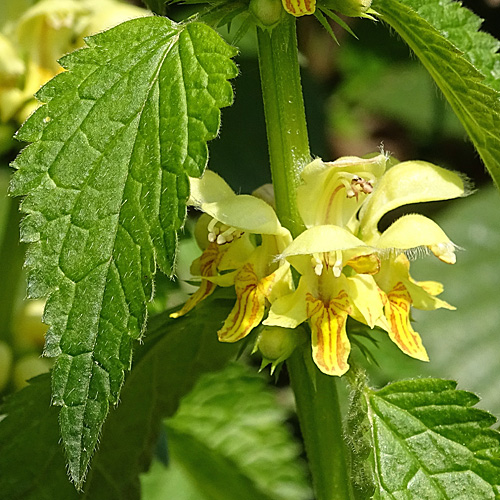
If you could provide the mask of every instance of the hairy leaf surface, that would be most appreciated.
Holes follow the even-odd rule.
[[[499,45],[492,37],[476,32],[480,24],[478,18],[455,2],[447,0],[375,0],[372,7],[380,14],[380,18],[394,28],[415,53],[433,78],[457,115],[498,187],[500,188],[500,138],[497,132],[500,128],[500,93],[496,90],[498,86],[499,58],[495,53]]]
[[[111,412],[106,422],[83,493],[78,494],[69,481],[65,472],[63,451],[60,445],[56,408],[50,408],[50,378],[45,375],[32,380],[28,387],[10,397],[1,410],[6,416],[0,423],[0,496],[14,500],[72,500],[77,498],[93,500],[131,500],[140,498],[139,474],[148,468],[161,427],[162,418],[173,415],[182,397],[189,392],[202,373],[221,369],[236,354],[239,345],[218,343],[216,331],[234,303],[227,300],[213,300],[191,312],[189,316],[176,320],[169,319],[167,313],[151,319],[144,345],[137,350],[132,371],[126,379],[120,398],[122,403]]]
[[[26,195],[21,208],[26,215],[21,230],[23,241],[31,243],[26,262],[28,269],[28,293],[32,298],[48,296],[44,319],[50,326],[45,347],[45,355],[57,357],[52,379],[52,402],[61,407],[60,424],[71,476],[77,486],[81,486],[110,403],[117,402],[125,371],[130,368],[132,341],[142,335],[146,321],[146,302],[151,299],[156,265],[166,273],[172,273],[177,241],[176,233],[184,222],[189,185],[187,175],[200,176],[207,162],[207,141],[217,136],[220,122],[220,108],[232,103],[232,89],[227,80],[238,72],[231,58],[236,53],[213,30],[200,23],[176,24],[165,18],[150,17],[130,21],[110,30],[87,39],[88,47],[64,57],[60,62],[66,70],[42,88],[36,97],[44,104],[35,112],[18,133],[18,139],[31,143],[13,164],[17,170],[11,185],[14,195]]]
[[[466,8],[462,7],[461,3],[454,0],[403,0],[405,4],[413,9],[459,49],[463,54],[484,76],[486,84],[500,91],[500,55],[498,51],[500,47],[500,42],[488,33],[479,31],[483,20]]]
[[[393,383],[378,391],[365,391],[374,449],[375,466],[376,498],[393,499],[437,500],[471,498],[481,500],[500,498],[500,433],[489,427],[497,421],[491,414],[473,407],[478,401],[477,395],[456,389],[456,382],[437,379],[417,379]]]

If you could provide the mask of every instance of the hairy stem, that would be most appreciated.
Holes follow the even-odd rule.
[[[287,15],[285,20],[270,32],[258,29],[259,59],[271,168],[276,199],[277,213],[282,223],[295,237],[305,229],[297,207],[296,190],[302,169],[311,159],[310,155],[298,61],[295,18]],[[309,461],[317,500],[349,500],[353,498],[347,464],[341,414],[337,394],[336,379],[320,373],[311,360],[310,345],[305,350],[299,348],[287,363],[295,395],[299,419]]]
[[[342,418],[339,403],[336,378],[321,373],[312,362],[310,349],[298,349],[287,361],[287,366],[296,400],[297,411],[312,475],[316,500],[353,500],[353,495],[350,476],[346,456],[347,451],[343,435]]]
[[[298,60],[295,19],[288,14],[286,19],[274,28],[272,32],[258,28],[259,62],[270,158],[270,162],[276,200],[277,211],[283,225],[296,237],[304,228],[298,211],[295,191],[298,184],[301,170],[311,160],[309,146]]]

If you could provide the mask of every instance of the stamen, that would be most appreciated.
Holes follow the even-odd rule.
[[[335,254],[336,259],[332,269],[333,275],[337,278],[341,276],[343,265],[342,267],[343,261],[342,256],[342,252],[336,249]]]
[[[238,228],[230,227],[229,228],[225,230],[220,234],[217,237],[217,244],[221,245],[223,244],[232,242],[233,240],[241,235],[241,232],[236,229]]]
[[[357,201],[359,193],[368,194],[373,192],[373,180],[367,180],[356,175],[354,175],[351,180],[350,186],[347,190],[347,195],[349,198],[356,197]]]
[[[322,274],[324,265],[323,264],[323,260],[319,258],[318,254],[313,254],[313,256],[311,260],[312,264],[314,267],[314,271],[317,276],[319,276]]]
[[[213,218],[210,222],[207,227],[208,234],[208,238],[209,242],[213,243],[217,238],[218,233],[219,235],[220,230],[217,226],[218,221],[217,220]]]

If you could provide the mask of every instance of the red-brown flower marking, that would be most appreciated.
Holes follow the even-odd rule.
[[[200,257],[200,273],[202,277],[210,277],[217,276],[218,272],[217,268],[224,253],[224,250],[215,242],[209,244]],[[177,318],[186,314],[194,308],[198,304],[207,297],[213,293],[217,285],[209,280],[202,278],[200,286],[198,290],[194,292],[180,310],[170,315],[171,318]]]
[[[306,299],[307,316],[309,317],[311,326],[313,358],[320,370],[326,374],[340,376],[349,370],[347,361],[350,351],[350,344],[346,332],[346,323],[347,317],[352,310],[346,290],[341,290],[337,296],[326,304],[321,300],[308,293]]]
[[[282,0],[284,9],[289,13],[297,17],[305,15],[309,15],[314,13],[315,11],[316,0]]]
[[[418,333],[413,330],[410,320],[410,307],[412,303],[412,299],[406,287],[402,282],[398,282],[387,295],[387,300],[385,303],[385,313],[390,325],[390,329],[389,333],[390,337],[403,352],[413,357],[424,361],[428,361],[428,356]]]
[[[235,342],[248,335],[253,328],[260,324],[265,313],[266,299],[269,295],[276,278],[276,272],[264,278],[259,279],[252,264],[247,262],[237,274],[235,278],[235,288],[237,299],[234,307],[226,319],[222,328],[218,333],[219,340],[225,342]]]

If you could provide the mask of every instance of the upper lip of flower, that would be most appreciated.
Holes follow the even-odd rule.
[[[446,200],[464,196],[467,187],[463,179],[455,173],[423,161],[406,161],[395,165],[386,172],[378,181],[373,192],[362,206],[359,212],[359,237],[370,244],[380,236],[377,226],[381,218],[388,212],[405,205],[423,202]]]
[[[297,190],[297,201],[300,214],[306,227],[331,224],[349,228],[352,232],[356,232],[355,218],[364,196],[372,191],[378,179],[385,171],[387,159],[385,155],[381,154],[367,159],[355,157],[343,157],[333,162],[325,163],[318,158],[305,167],[301,174],[302,183]]]
[[[214,172],[206,170],[202,178],[190,178],[191,193],[188,204],[196,207],[230,228],[235,228],[242,231],[256,234],[285,235],[290,233],[280,223],[273,208],[263,200],[250,195],[236,195],[223,179]]]

